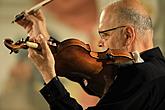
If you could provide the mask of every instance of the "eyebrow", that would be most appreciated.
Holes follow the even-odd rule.
[[[101,31],[98,31],[99,34],[107,32],[107,31],[111,31],[119,28],[125,27],[127,26],[121,26],[117,27],[105,30]]]

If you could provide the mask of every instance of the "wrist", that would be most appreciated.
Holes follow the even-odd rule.
[[[54,72],[52,73],[42,73],[42,75],[43,79],[46,84],[50,82],[55,76],[56,78],[56,74]]]

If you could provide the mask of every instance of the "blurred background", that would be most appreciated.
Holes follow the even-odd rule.
[[[43,81],[40,75],[36,69],[33,65],[27,58],[27,50],[21,50],[19,54],[9,54],[10,51],[3,45],[3,40],[6,38],[11,38],[16,41],[22,38],[26,38],[26,33],[23,28],[15,24],[10,23],[14,18],[15,15],[24,10],[30,8],[42,0],[0,0],[0,39],[1,43],[0,48],[0,101],[0,110],[49,110],[48,106],[46,102],[39,93],[39,91],[43,86]],[[81,40],[86,43],[90,44],[92,51],[98,51],[100,50],[97,46],[96,42],[100,39],[97,32],[98,20],[101,11],[104,6],[111,2],[116,0],[54,0],[54,1],[41,9],[45,12],[44,13],[47,21],[47,25],[50,35],[60,41],[70,38],[76,38]],[[148,12],[151,16],[153,21],[154,29],[154,45],[160,47],[164,55],[165,53],[165,11],[165,0],[141,0]],[[91,105],[95,105],[99,99],[97,97],[89,96],[81,89],[79,85],[68,80],[62,77],[62,82],[64,83],[66,88],[70,91],[72,97],[76,98],[85,108]]]

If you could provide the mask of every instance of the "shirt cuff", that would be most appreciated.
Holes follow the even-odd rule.
[[[40,92],[48,103],[50,104],[55,102],[55,100],[59,100],[63,99],[63,98],[68,96],[69,94],[62,84],[57,76],[55,77],[47,84],[40,90]]]

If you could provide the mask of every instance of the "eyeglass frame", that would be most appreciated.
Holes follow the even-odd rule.
[[[113,28],[101,31],[98,32],[101,37],[101,35],[100,34],[111,31],[116,30],[116,29],[125,27],[127,26],[120,26]]]

